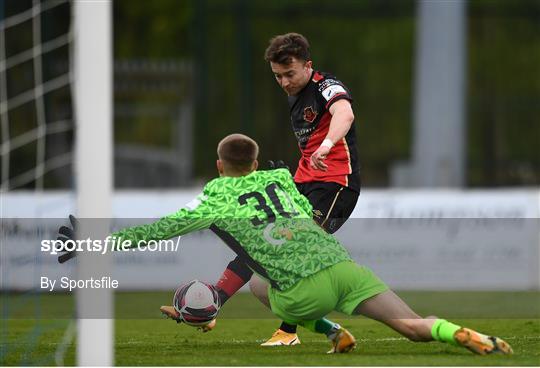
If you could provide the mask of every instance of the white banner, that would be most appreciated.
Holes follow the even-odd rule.
[[[540,257],[540,190],[450,191],[425,191],[367,190],[362,193],[352,217],[336,234],[358,263],[368,265],[392,288],[404,290],[536,290],[540,289],[539,261]],[[74,196],[61,192],[37,194],[16,192],[2,195],[2,231],[0,260],[3,289],[40,289],[42,277],[59,280],[62,276],[74,278],[74,261],[59,265],[54,255],[45,255],[40,250],[41,239],[54,239],[59,226],[66,223],[67,214],[74,213]],[[169,290],[193,278],[215,282],[234,255],[221,241],[208,230],[181,237],[178,252],[151,252],[145,251],[123,252],[114,255],[114,276],[122,290]],[[117,192],[114,197],[113,210],[115,218],[151,220],[177,211],[197,195],[199,190],[163,192]],[[30,218],[48,218],[46,226],[40,229],[32,228]],[[139,220],[133,220],[129,225],[135,225]]]

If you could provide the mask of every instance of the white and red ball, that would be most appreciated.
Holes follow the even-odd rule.
[[[219,310],[219,296],[216,290],[212,285],[197,280],[193,280],[181,286],[177,289],[173,298],[173,303],[174,307],[179,314],[182,321],[191,326],[204,326],[217,317]]]

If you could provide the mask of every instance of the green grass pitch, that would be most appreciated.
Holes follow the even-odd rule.
[[[503,293],[499,292],[400,292],[400,296],[422,315],[434,314],[489,334],[497,335],[505,339],[513,346],[515,354],[511,356],[476,356],[464,349],[441,343],[414,343],[406,340],[382,324],[362,318],[348,318],[338,314],[330,316],[350,330],[358,340],[358,348],[349,354],[324,354],[331,346],[323,336],[298,328],[302,344],[297,346],[265,348],[258,346],[279,326],[279,321],[249,294],[239,294],[229,301],[222,310],[215,330],[204,334],[191,327],[161,318],[157,307],[170,303],[172,293],[154,292],[116,293],[115,347],[115,365],[134,366],[290,366],[536,366],[540,365],[540,292]],[[55,365],[55,355],[62,358],[65,365],[75,365],[75,343],[61,344],[70,320],[64,318],[73,314],[73,297],[67,294],[32,296],[8,294],[2,296],[1,365]],[[65,348],[65,354],[55,354],[59,349]]]

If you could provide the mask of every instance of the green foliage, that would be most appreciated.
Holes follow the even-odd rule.
[[[471,16],[469,24],[469,69],[468,73],[469,85],[468,91],[469,167],[471,185],[496,185],[531,184],[540,183],[540,156],[538,152],[540,140],[540,25],[537,20],[540,15],[540,1],[511,2],[492,1],[472,2]]]
[[[281,158],[294,168],[299,155],[296,142],[291,132],[286,98],[273,79],[263,55],[269,39],[274,35],[292,31],[303,33],[310,40],[315,68],[333,73],[347,85],[353,93],[361,164],[366,185],[388,185],[390,167],[398,160],[410,160],[411,150],[415,32],[415,2],[411,0],[395,1],[287,1],[165,0],[154,2],[119,0],[115,3],[115,54],[117,58],[173,58],[194,60],[195,66],[194,93],[196,97],[195,166],[197,174],[206,178],[214,176],[215,145],[226,133],[241,132],[251,135],[260,143],[262,160]],[[540,28],[539,24],[540,4],[539,0],[508,1],[504,0],[482,0],[468,2],[467,116],[468,130],[467,156],[469,185],[484,186],[521,184],[532,185],[540,183],[540,159],[537,152],[540,141]],[[140,136],[142,144],[152,136],[145,133]]]
[[[113,2],[114,22],[114,53],[116,58],[145,58],[166,59],[176,57],[190,57],[192,50],[189,31],[193,16],[192,1],[182,0],[137,1],[129,0],[117,0]]]

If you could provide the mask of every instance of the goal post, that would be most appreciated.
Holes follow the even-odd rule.
[[[75,170],[77,197],[77,215],[84,219],[100,219],[92,222],[91,234],[95,238],[105,238],[109,230],[109,220],[112,214],[111,208],[113,183],[112,120],[112,5],[110,0],[96,0],[92,1],[74,0],[73,5],[74,45],[73,55],[74,77],[74,93],[76,125],[76,153]],[[113,294],[111,289],[79,289],[77,295],[77,364],[84,366],[110,366],[114,364],[114,337]],[[110,275],[112,267],[112,259],[110,253],[96,256],[84,252],[79,259],[78,279],[84,279],[104,275]],[[81,232],[86,233],[84,226],[88,223],[83,220]]]

